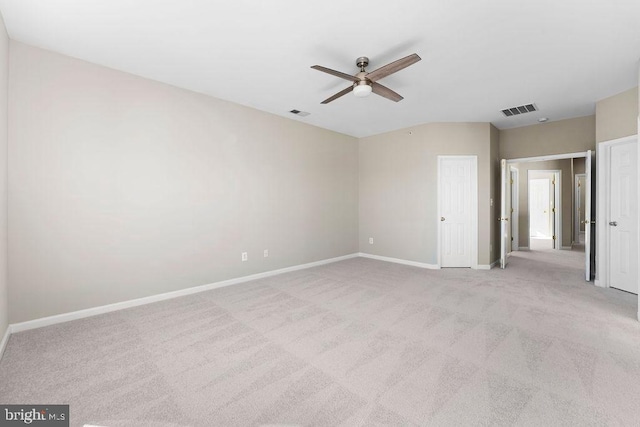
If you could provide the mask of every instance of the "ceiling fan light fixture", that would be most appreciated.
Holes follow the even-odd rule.
[[[353,92],[356,97],[366,97],[370,95],[372,91],[372,89],[371,85],[366,82],[361,81],[353,87]]]

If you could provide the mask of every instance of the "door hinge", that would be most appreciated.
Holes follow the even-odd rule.
[[[552,208],[552,212],[555,213],[556,212],[555,208]]]
[[[553,238],[551,239],[556,240],[556,236],[555,235],[551,237]]]
[[[512,236],[511,239],[512,243],[514,240],[514,238]]]
[[[512,209],[511,207],[511,213],[515,212],[514,211],[513,207]]]
[[[510,182],[512,185],[514,183],[513,179],[511,179]]]
[[[553,185],[557,185],[556,184],[555,178],[552,182]]]

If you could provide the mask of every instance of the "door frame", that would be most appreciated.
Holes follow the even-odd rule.
[[[553,249],[558,250],[562,249],[562,198],[562,170],[528,170],[527,177],[527,200],[530,201],[530,191],[529,186],[532,174],[539,173],[548,173],[553,175],[556,182],[554,185],[553,203],[553,207],[555,210],[553,216],[553,235],[556,237],[553,241]],[[528,214],[529,236],[529,250],[531,250],[531,238],[530,234],[531,226],[531,210],[530,203],[529,201],[527,216]]]
[[[585,190],[579,186],[579,181],[582,176],[586,181],[586,173],[579,174],[574,174],[574,201],[573,199],[574,206],[574,234],[573,243],[579,243],[580,225],[579,205],[580,199],[580,193]]]
[[[597,267],[596,272],[595,285],[601,287],[606,288],[610,288],[609,273],[609,256],[610,240],[609,227],[607,227],[608,215],[608,208],[610,205],[610,195],[607,189],[610,183],[611,178],[610,163],[610,153],[611,147],[615,145],[633,142],[638,143],[638,134],[598,143],[597,148],[596,160],[597,164],[596,169],[598,171],[596,182],[597,199],[596,210],[596,243],[597,247],[596,256]]]
[[[466,159],[471,161],[470,174],[470,190],[471,218],[470,243],[471,269],[478,269],[478,183],[477,160],[477,155],[439,155],[437,161],[438,166],[437,175],[437,215],[435,219],[437,222],[437,262],[438,268],[442,268],[441,239],[441,229],[442,223],[440,220],[440,211],[442,204],[441,173],[442,169],[441,165],[443,159],[455,159],[459,160]]]

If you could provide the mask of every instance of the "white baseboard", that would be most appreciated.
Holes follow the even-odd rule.
[[[364,253],[357,254],[361,257],[368,258],[372,259],[400,264],[412,266],[421,268],[430,269],[440,269],[439,265],[428,264],[419,262],[400,259],[382,256],[375,255]]]
[[[561,246],[561,250],[572,250],[572,246]]]
[[[493,268],[497,265],[498,265],[500,261],[499,259],[488,265],[478,265],[477,269],[480,270],[489,270]]]
[[[3,355],[10,336],[12,331],[11,330],[11,325],[8,325],[4,335],[1,341],[0,342],[0,359],[1,359]]]
[[[434,264],[430,264],[407,260],[364,253],[359,253],[360,257],[395,263],[405,265],[428,269],[440,269],[441,267]],[[494,267],[499,263],[499,260],[495,260],[492,264],[488,265],[479,265],[474,269],[481,270],[489,270]]]
[[[111,312],[148,304],[193,294],[250,281],[269,277],[281,274],[328,264],[344,260],[359,257],[358,253],[348,255],[309,263],[251,275],[175,291],[96,307],[46,317],[13,324],[9,326],[11,333],[19,332],[66,322]]]

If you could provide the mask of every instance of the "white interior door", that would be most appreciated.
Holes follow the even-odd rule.
[[[508,243],[509,243],[510,251],[519,250],[519,232],[518,228],[519,224],[518,218],[519,212],[519,199],[518,201],[519,194],[518,190],[519,180],[519,171],[511,166],[510,171],[510,181],[509,183],[511,188],[510,193],[510,211],[510,223],[507,228],[509,229],[510,235]]]
[[[575,201],[574,200],[575,205],[574,236],[575,234],[574,241],[577,243],[584,243],[585,219],[585,190],[584,192],[585,184],[585,174],[575,174],[575,189],[574,193]]]
[[[505,210],[506,214],[505,218],[507,218],[506,225],[506,233],[507,231],[506,240],[506,248],[507,258],[512,250],[512,220],[511,222],[513,200],[512,195],[512,184],[511,172],[507,166],[507,185],[508,189],[507,193]]]
[[[610,167],[609,214],[607,220],[609,232],[609,262],[610,286],[619,289],[638,294],[638,264],[638,203],[637,196],[638,192],[637,181],[637,144],[633,142],[620,144],[613,144],[610,149]]]
[[[561,171],[557,170],[528,170],[529,230],[529,246],[530,250],[560,249],[561,223],[560,224],[561,204],[561,195],[560,191],[561,187]]]
[[[529,195],[530,217],[530,237],[546,238],[550,239],[553,235],[551,209],[552,198],[551,185],[551,179],[547,178],[538,178],[529,180]]]
[[[584,224],[586,208],[585,199],[585,190],[584,192],[586,178],[584,174],[580,174],[582,175],[578,177],[578,186],[579,190],[578,205],[579,213],[578,211],[579,217],[578,224],[580,233],[584,233],[585,229],[585,222]]]
[[[472,183],[471,179],[472,167],[472,159],[468,157],[439,157],[439,193],[440,225],[440,267],[472,267],[472,250],[471,246],[472,240],[472,199],[471,195]]]
[[[507,262],[507,253],[509,234],[508,220],[509,216],[507,198],[510,191],[509,180],[508,182],[506,160],[502,158],[501,163],[501,205],[500,216],[498,219],[500,222],[500,265],[502,269],[506,268]]]

